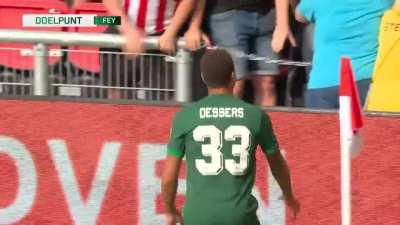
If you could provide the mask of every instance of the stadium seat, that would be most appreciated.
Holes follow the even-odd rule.
[[[91,72],[98,73],[100,70],[99,55],[98,50],[99,52],[99,47],[79,46],[70,46],[69,49],[72,50],[68,55],[68,60],[76,67],[83,70]],[[86,14],[107,15],[107,11],[102,3],[84,3],[77,6],[73,9],[73,14]],[[95,27],[72,27],[67,31],[72,32],[100,33],[102,33],[108,28],[105,26],[99,26]],[[90,53],[80,52],[76,51],[90,51]]]
[[[62,27],[48,28],[42,28],[22,27],[22,14],[44,14],[53,13],[57,14],[62,13],[67,13],[68,9],[64,2],[57,0],[0,0],[0,29],[12,29],[35,30],[62,31]],[[9,68],[13,68],[23,70],[32,70],[34,65],[33,57],[29,56],[22,56],[20,50],[7,50],[4,48],[27,49],[32,49],[33,45],[31,44],[9,43],[0,43],[0,65]],[[50,57],[49,60],[50,65],[53,65],[59,61],[61,57]],[[49,46],[50,49],[60,49],[60,46]]]

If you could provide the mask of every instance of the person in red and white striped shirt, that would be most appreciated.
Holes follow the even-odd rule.
[[[131,21],[139,28],[143,30],[149,34],[160,33],[164,31],[166,26],[168,26],[173,15],[176,5],[176,1],[166,0],[123,0],[123,8],[125,12],[128,16]]]
[[[169,53],[174,53],[176,50],[176,38],[179,31],[186,22],[193,10],[195,5],[195,0],[180,0],[178,5],[178,0],[104,0],[103,2],[109,11],[111,15],[121,16],[121,25],[119,29],[122,34],[125,35],[128,41],[125,47],[125,51],[131,53],[139,53],[144,51],[142,39],[147,35],[153,35],[160,34],[159,46],[160,50]]]

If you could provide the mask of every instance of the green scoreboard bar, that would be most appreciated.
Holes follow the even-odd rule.
[[[95,16],[94,19],[94,24],[97,25],[121,25],[121,17],[119,16]]]

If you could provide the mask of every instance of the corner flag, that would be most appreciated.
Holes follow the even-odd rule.
[[[355,83],[353,71],[351,66],[351,62],[349,58],[342,58],[341,61],[340,88],[339,92],[340,96],[339,98],[340,108],[339,112],[340,116],[340,125],[341,147],[349,150],[353,157],[357,155],[361,149],[362,145],[362,139],[360,134],[360,130],[363,126],[362,112],[357,88]]]
[[[351,225],[351,217],[352,213],[351,206],[351,156],[355,156],[361,149],[361,137],[359,132],[363,125],[362,112],[358,95],[358,91],[355,82],[350,60],[349,58],[342,58],[341,61],[339,100],[340,107],[339,111],[340,127],[341,158],[341,215],[342,225]]]

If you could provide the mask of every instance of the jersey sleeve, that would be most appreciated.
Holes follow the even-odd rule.
[[[269,117],[263,112],[262,112],[260,125],[259,132],[257,137],[257,141],[260,146],[265,154],[269,155],[279,151],[279,146],[276,139]]]
[[[167,155],[174,156],[179,158],[183,158],[185,151],[185,141],[184,122],[181,118],[181,113],[177,113],[174,118],[169,141],[167,149]]]
[[[298,9],[301,15],[305,17],[308,21],[313,22],[311,23],[315,22],[315,16],[316,2],[313,0],[301,0],[299,4]]]

